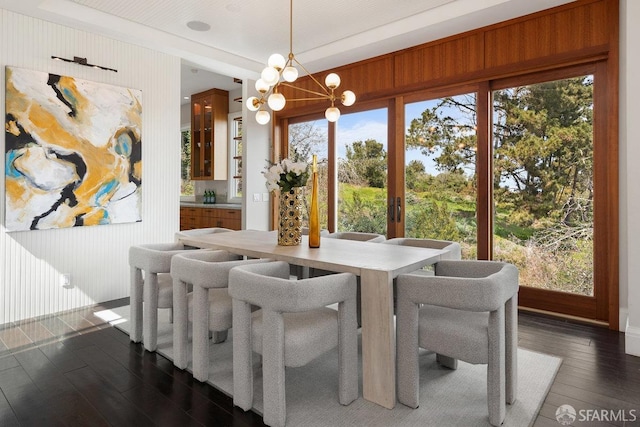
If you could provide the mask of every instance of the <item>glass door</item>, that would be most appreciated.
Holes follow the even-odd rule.
[[[537,308],[553,309],[584,316],[587,309],[595,318],[594,243],[594,208],[597,196],[594,183],[594,74],[583,74],[566,78],[549,80],[530,84],[511,85],[493,91],[493,142],[495,215],[494,238],[494,257],[516,264],[520,271],[521,296],[525,303],[531,299]],[[544,299],[551,303],[539,305]]]
[[[318,194],[319,208],[319,223],[321,229],[327,229],[330,208],[333,204],[329,203],[329,163],[330,153],[328,139],[328,122],[323,119],[316,120],[307,120],[288,124],[288,138],[287,157],[295,161],[304,161],[311,164],[313,154],[317,154],[318,166],[318,176],[319,190]],[[303,211],[303,226],[308,228],[308,215],[311,197],[312,185],[311,179],[309,180],[305,192],[305,205]]]
[[[405,209],[404,220],[406,237],[425,238],[454,241],[461,243],[463,259],[475,259],[477,255],[477,239],[476,202],[477,196],[476,173],[476,155],[477,149],[476,126],[476,93],[468,93],[459,95],[427,100],[405,104],[405,151],[404,155],[405,191]]]
[[[375,233],[386,235],[387,229],[387,157],[388,149],[387,138],[388,132],[387,128],[388,112],[387,108],[380,108],[342,115],[336,124],[337,178],[338,187],[337,202],[337,230]]]

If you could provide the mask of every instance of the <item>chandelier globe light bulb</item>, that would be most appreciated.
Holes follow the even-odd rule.
[[[278,82],[279,78],[279,73],[277,69],[271,66],[269,66],[264,68],[261,74],[261,79],[269,86],[273,86]]]
[[[340,115],[340,110],[336,107],[332,106],[332,107],[327,108],[325,112],[325,118],[330,122],[335,122],[339,119]]]
[[[269,90],[270,86],[262,79],[258,79],[255,84],[255,87],[256,91],[257,91],[264,94],[265,93]]]
[[[269,57],[268,62],[268,66],[273,68],[277,70],[278,71],[282,70],[285,67],[286,61],[285,59],[281,54],[275,53]]]
[[[270,120],[270,116],[269,112],[264,110],[261,110],[257,112],[255,117],[257,122],[262,125],[263,125],[267,124]]]
[[[335,73],[329,73],[325,78],[325,83],[328,88],[333,89],[337,88],[340,85],[341,81],[339,76]]]
[[[341,100],[342,104],[346,106],[350,106],[354,104],[356,100],[356,96],[355,93],[349,90],[347,90],[342,93]]]
[[[267,102],[270,108],[275,111],[279,111],[283,109],[286,103],[286,100],[284,96],[280,93],[275,92],[277,93],[272,93],[268,98]]]
[[[259,109],[260,103],[259,99],[257,97],[253,96],[249,98],[248,98],[246,102],[246,104],[247,108],[251,111],[256,111]]]
[[[290,83],[294,82],[297,79],[298,75],[298,69],[293,66],[288,66],[284,68],[282,75],[284,80]]]

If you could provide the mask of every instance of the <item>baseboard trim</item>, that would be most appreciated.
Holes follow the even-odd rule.
[[[625,353],[631,355],[640,357],[640,328],[627,325],[625,335]]]
[[[529,307],[518,306],[519,311],[528,312],[540,314],[555,318],[558,318],[570,320],[577,322],[600,326],[605,327],[609,326],[608,322],[601,321],[593,319],[584,318],[576,316],[560,313],[543,310]]]
[[[622,308],[622,306],[619,310],[619,331],[621,332],[625,332],[627,327],[628,327],[628,312],[627,308]]]

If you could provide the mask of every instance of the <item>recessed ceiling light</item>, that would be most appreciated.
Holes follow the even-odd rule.
[[[200,21],[191,21],[186,24],[188,28],[189,28],[195,31],[206,31],[210,30],[211,26],[208,24],[204,22]]]
[[[189,100],[191,98],[189,96],[185,96],[183,97],[185,100]]]

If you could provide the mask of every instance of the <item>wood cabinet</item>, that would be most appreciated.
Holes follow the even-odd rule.
[[[211,89],[207,91],[192,95],[191,100],[191,177],[195,180],[227,180],[227,128],[228,106],[228,92],[220,89]]]
[[[185,230],[199,228],[219,227],[237,230],[241,230],[241,210],[230,208],[210,208],[188,207],[180,207],[180,230]]]

